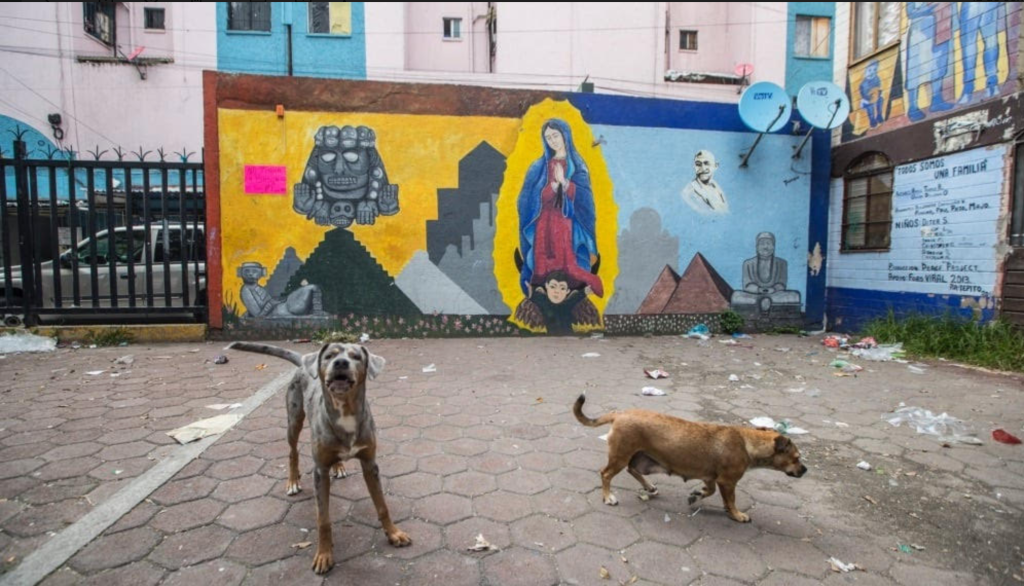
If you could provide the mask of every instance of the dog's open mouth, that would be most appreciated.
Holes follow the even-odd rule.
[[[331,379],[328,385],[328,389],[333,392],[337,392],[342,393],[348,391],[353,386],[354,382],[347,374],[338,374]]]

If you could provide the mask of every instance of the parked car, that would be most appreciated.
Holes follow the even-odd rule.
[[[184,307],[184,291],[188,291],[188,306],[206,305],[205,229],[203,225],[182,224],[177,222],[153,222],[147,235],[146,226],[114,227],[112,244],[109,229],[96,232],[95,251],[90,237],[79,241],[75,249],[66,251],[57,259],[40,263],[39,270],[43,308],[57,308],[55,275],[59,275],[61,308],[109,308],[113,306],[112,283],[116,279],[117,306],[123,308],[130,306],[129,282],[134,282],[135,307],[152,308]],[[21,306],[24,293],[21,267],[13,267],[11,281],[0,290],[0,305],[6,305],[6,289],[11,288],[15,306]],[[93,298],[93,268],[95,268],[97,299]],[[75,303],[75,278],[76,271],[79,302]],[[152,300],[148,295],[150,283]],[[147,271],[147,257],[151,268]]]

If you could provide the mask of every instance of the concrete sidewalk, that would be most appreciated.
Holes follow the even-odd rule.
[[[835,356],[812,338],[761,336],[732,345],[676,338],[388,340],[371,342],[371,350],[389,359],[385,371],[367,390],[380,433],[380,467],[393,518],[415,539],[412,548],[391,549],[380,528],[360,474],[333,481],[336,566],[322,582],[344,584],[544,585],[549,584],[1014,584],[1024,575],[1020,546],[1024,519],[1024,447],[994,443],[989,433],[997,427],[1022,436],[1024,393],[1023,379],[934,363],[917,375],[904,364],[857,362],[868,369],[856,377],[836,378],[828,364]],[[270,357],[222,351],[220,343],[68,350],[0,359],[0,547],[6,583],[26,557],[99,506],[116,504],[119,490],[187,449],[167,437],[165,431],[217,413],[208,404],[243,402],[292,366]],[[284,496],[287,453],[283,396],[279,391],[44,580],[44,584],[319,584],[310,567],[314,547],[296,546],[316,539],[308,444],[303,445],[303,493]],[[787,419],[811,432],[795,438],[811,471],[801,480],[768,471],[752,471],[739,485],[738,504],[754,521],[743,526],[726,518],[718,495],[695,507],[685,504],[692,484],[675,477],[652,477],[662,494],[646,502],[638,499],[636,482],[625,473],[615,479],[619,507],[601,504],[598,472],[605,460],[604,429],[583,429],[570,414],[571,403],[586,388],[588,413],[639,406],[693,419],[741,424],[759,414]],[[939,441],[880,419],[902,402],[971,421],[985,445],[943,447]],[[469,553],[478,533],[500,549],[497,553]],[[831,571],[829,557],[864,568],[847,574]],[[642,370],[663,367],[672,377],[652,382]],[[639,395],[647,384],[666,390],[665,398]],[[224,366],[210,362],[224,352],[232,360]],[[861,459],[873,464],[870,473],[855,468]],[[315,349],[314,345],[290,345],[301,352]],[[114,363],[129,354],[132,364]]]

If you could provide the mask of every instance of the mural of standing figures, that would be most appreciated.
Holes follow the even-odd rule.
[[[756,256],[745,260],[742,267],[742,290],[737,290],[732,293],[731,302],[732,308],[746,317],[767,317],[781,309],[787,312],[794,310],[799,317],[801,300],[799,291],[787,290],[788,276],[788,267],[786,261],[775,256],[775,235],[769,232],[762,232],[756,236]]]
[[[882,124],[885,119],[883,112],[884,101],[882,83],[878,73],[879,63],[876,58],[865,65],[864,76],[859,86],[859,90],[861,95],[860,106],[867,114],[870,128],[874,128]]]
[[[696,153],[693,162],[695,174],[694,179],[684,187],[682,194],[683,200],[694,210],[702,214],[721,214],[728,213],[729,208],[725,193],[713,178],[719,166],[714,154],[707,150],[701,150]]]
[[[390,216],[399,213],[398,185],[389,183],[382,159],[376,148],[376,134],[370,127],[347,125],[341,128],[334,126],[321,126],[313,137],[315,145],[309,157],[300,183],[294,185],[293,210],[318,224],[347,228],[354,222],[368,226],[374,224],[378,215]]]
[[[322,292],[318,286],[307,284],[293,291],[283,299],[274,299],[258,281],[267,276],[267,269],[260,262],[245,262],[236,270],[243,283],[240,293],[240,297],[249,318],[275,318],[326,317],[323,307]]]
[[[516,311],[517,318],[529,326],[537,327],[537,313],[532,306],[560,304],[564,297],[555,302],[556,296],[546,295],[549,284],[555,275],[570,290],[582,298],[592,294],[603,297],[605,288],[597,273],[599,258],[595,233],[596,214],[589,172],[586,164],[574,146],[571,131],[567,123],[559,119],[549,119],[542,126],[543,154],[532,163],[523,182],[517,201],[520,246],[515,259],[520,276],[519,281],[523,294],[527,297]],[[599,325],[601,319],[596,316],[596,323],[587,322],[579,325]],[[530,301],[536,295],[547,298]]]
[[[976,90],[975,83],[978,52],[976,47],[979,33],[983,44],[982,58],[985,76],[985,97],[995,97],[999,92],[998,63],[1000,50],[998,34],[1005,29],[1006,14],[1006,2],[962,2],[953,24],[959,35],[964,81],[960,99],[958,103],[967,104]]]
[[[913,122],[924,118],[925,114],[921,109],[918,101],[921,87],[927,85],[930,91],[930,99],[929,112],[940,112],[948,110],[954,106],[943,98],[943,83],[949,67],[949,55],[952,44],[952,7],[950,3],[921,2],[907,2],[906,7],[909,23],[907,37],[907,80],[906,85],[908,101],[907,116]]]

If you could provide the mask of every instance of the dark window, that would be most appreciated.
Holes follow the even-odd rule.
[[[696,51],[698,48],[698,31],[688,30],[680,30],[679,41],[679,50],[687,50]]]
[[[446,39],[457,39],[461,38],[461,26],[462,18],[443,18],[443,37]]]
[[[889,159],[881,153],[867,153],[849,166],[845,175],[842,235],[842,251],[871,250],[887,250],[890,246],[891,215],[893,178],[893,168]]]
[[[165,232],[162,228],[158,233],[156,245],[154,252],[154,262],[162,262],[166,260],[171,262],[183,260],[182,244],[181,240],[182,232],[181,228],[171,228]],[[202,231],[196,233],[191,227],[186,230],[186,248],[184,261],[205,261],[205,239]]]
[[[165,8],[144,8],[144,15],[145,29],[161,30],[165,30]]]
[[[108,45],[113,46],[115,42],[115,2],[83,2],[84,18],[84,29],[87,34]]]
[[[272,29],[270,25],[271,15],[271,2],[228,2],[228,29],[236,31],[259,31],[268,32]]]

